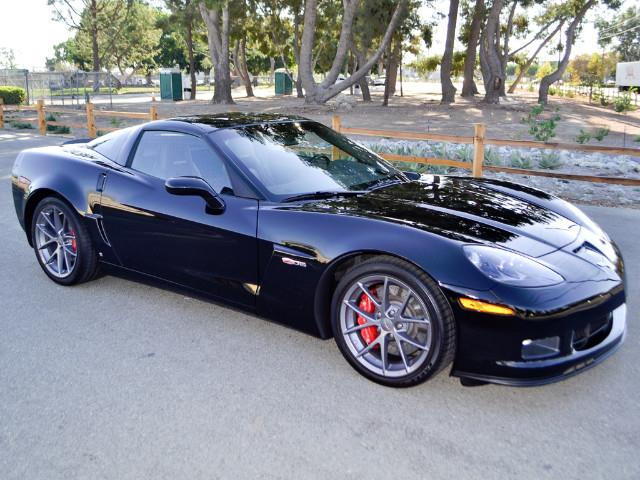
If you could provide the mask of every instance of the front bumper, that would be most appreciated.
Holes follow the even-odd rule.
[[[454,370],[452,375],[484,382],[513,386],[538,386],[563,380],[594,366],[603,361],[616,351],[623,342],[626,334],[626,304],[622,304],[611,313],[611,327],[607,336],[597,344],[585,350],[578,350],[572,349],[570,353],[543,360],[517,361],[509,360],[496,362],[503,372],[510,373],[506,376],[498,376],[490,374],[477,373]]]

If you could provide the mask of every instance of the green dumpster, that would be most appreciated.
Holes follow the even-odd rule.
[[[170,100],[179,101],[183,99],[182,78],[180,70],[176,69],[163,69],[160,73],[160,94],[162,100]]]
[[[279,69],[275,71],[275,94],[280,95],[291,95],[293,90],[293,83],[289,74],[283,69]]]

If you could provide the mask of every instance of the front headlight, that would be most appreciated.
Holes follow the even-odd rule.
[[[472,264],[486,276],[497,282],[523,287],[540,287],[554,285],[561,282],[565,279],[556,272],[532,259],[514,252],[493,247],[480,245],[468,245],[463,247],[465,254]]]

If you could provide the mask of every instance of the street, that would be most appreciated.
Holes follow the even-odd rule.
[[[628,269],[628,336],[622,348],[603,364],[563,382],[542,387],[521,389],[495,386],[466,388],[445,372],[421,386],[400,391],[379,386],[356,374],[342,357],[333,341],[323,341],[232,309],[165,290],[108,276],[69,289],[52,283],[41,270],[16,218],[10,191],[10,169],[15,156],[22,148],[59,143],[62,139],[0,131],[0,476],[3,480],[110,479],[326,478],[591,479],[640,479],[640,315],[640,210],[583,206],[620,246]]]

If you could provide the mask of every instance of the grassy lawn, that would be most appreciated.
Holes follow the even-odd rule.
[[[90,88],[68,88],[57,90],[50,92],[49,89],[33,89],[32,94],[34,98],[43,97],[53,97],[79,95],[84,96],[87,92],[90,96],[97,93],[102,94],[109,94],[111,89],[111,95],[132,94],[138,94],[159,93],[160,91],[159,87],[154,86],[150,87],[123,87],[119,89],[106,87],[101,87],[97,92]]]

